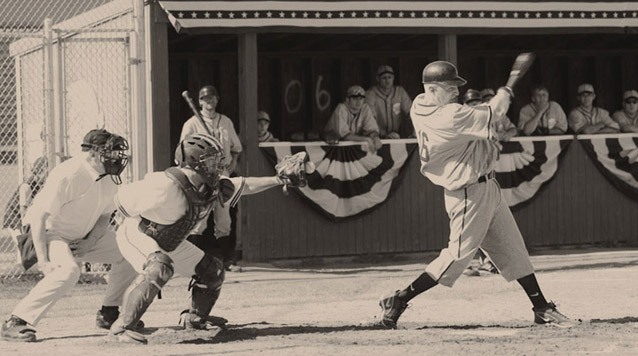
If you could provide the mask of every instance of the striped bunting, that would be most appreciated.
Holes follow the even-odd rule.
[[[383,140],[384,144],[376,154],[371,154],[363,150],[360,143],[343,142],[333,146],[320,142],[294,143],[260,143],[261,149],[273,163],[279,162],[286,155],[294,154],[301,151],[307,151],[310,160],[316,165],[316,171],[308,176],[308,186],[294,190],[331,219],[339,220],[366,212],[378,206],[387,199],[390,193],[396,188],[397,180],[402,168],[416,147],[416,140]]]
[[[587,153],[601,173],[617,188],[626,195],[638,201],[638,134],[614,134],[612,135],[579,135],[577,138],[585,149]]]
[[[502,142],[503,147],[499,159],[495,164],[496,178],[500,185],[507,204],[512,207],[529,200],[536,194],[543,184],[547,183],[557,172],[559,157],[573,139],[572,135],[562,135],[560,136],[534,137],[526,137],[514,138],[508,142]]]
[[[211,28],[299,27],[357,28],[383,27],[464,28],[568,28],[573,27],[590,28],[594,27],[613,28],[635,27],[638,23],[638,6],[635,1],[619,2],[589,1],[490,1],[338,1],[260,1],[160,0],[159,4],[167,14],[170,22],[179,33],[182,29]]]

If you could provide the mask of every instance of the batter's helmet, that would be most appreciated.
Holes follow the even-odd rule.
[[[215,137],[205,134],[194,133],[189,135],[183,140],[179,144],[175,152],[175,161],[181,167],[187,166],[191,168],[208,179],[208,182],[211,187],[215,187],[219,179],[219,175],[224,171],[224,156],[222,143]]]
[[[467,83],[467,81],[458,75],[457,68],[452,63],[445,61],[434,61],[425,66],[422,73],[422,83],[440,83],[456,87],[461,86]]]
[[[463,96],[463,103],[466,104],[470,103],[474,101],[482,101],[482,99],[478,90],[472,89],[468,89]]]

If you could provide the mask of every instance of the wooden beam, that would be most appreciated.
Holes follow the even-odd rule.
[[[149,38],[148,45],[151,53],[147,57],[149,78],[147,90],[147,94],[151,99],[151,109],[147,113],[148,121],[150,121],[149,128],[152,132],[152,160],[153,166],[148,170],[162,170],[171,166],[172,146],[166,143],[170,141],[170,132],[169,81],[168,74],[169,70],[168,49],[168,20],[165,13],[156,2],[149,7],[150,15]]]
[[[457,35],[453,34],[444,34],[438,36],[438,48],[439,60],[444,60],[452,63],[456,65],[458,64],[457,47]]]

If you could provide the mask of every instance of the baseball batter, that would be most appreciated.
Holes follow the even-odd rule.
[[[225,167],[224,146],[217,138],[204,134],[195,133],[187,136],[177,147],[175,157],[178,167],[172,167],[162,172],[150,172],[144,179],[122,187],[115,198],[116,205],[125,218],[118,230],[116,240],[122,254],[139,274],[127,292],[121,316],[111,327],[110,336],[121,342],[146,344],[146,338],[135,330],[135,325],[159,292],[175,272],[183,276],[194,276],[191,283],[192,299],[191,308],[182,315],[182,322],[185,326],[203,329],[207,328],[207,318],[219,295],[224,278],[224,267],[222,261],[204,252],[186,239],[199,222],[207,218],[217,200],[231,206],[236,204],[240,196],[257,193],[284,183],[277,177],[240,177],[228,178],[221,175]]]
[[[555,304],[546,300],[541,291],[520,232],[510,211],[502,196],[500,186],[494,178],[493,167],[499,153],[494,131],[497,121],[507,112],[513,92],[509,87],[501,87],[488,104],[473,107],[456,103],[459,92],[458,88],[467,82],[459,76],[455,65],[445,61],[437,61],[429,64],[423,69],[422,78],[424,92],[415,99],[411,111],[411,117],[418,140],[422,174],[434,183],[444,188],[446,209],[450,220],[449,245],[441,251],[439,256],[426,267],[425,272],[404,289],[381,299],[380,303],[383,313],[382,326],[396,329],[397,321],[411,299],[439,284],[451,287],[467,266],[480,247],[486,251],[507,281],[518,280],[533,304],[534,322],[541,324],[551,324],[561,327],[571,327],[578,323],[557,311]]]

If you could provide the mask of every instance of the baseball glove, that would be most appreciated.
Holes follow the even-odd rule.
[[[308,161],[308,157],[306,152],[299,152],[293,155],[287,155],[275,166],[276,174],[278,178],[284,186],[284,192],[286,192],[288,187],[303,187],[307,185],[306,174],[306,164]]]

